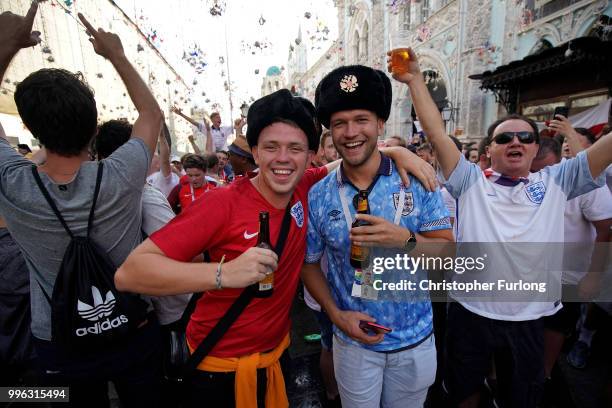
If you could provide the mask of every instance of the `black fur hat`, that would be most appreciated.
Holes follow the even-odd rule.
[[[390,80],[384,72],[360,65],[339,67],[328,74],[318,84],[315,95],[315,103],[318,119],[321,124],[329,128],[330,117],[333,113],[346,110],[363,109],[376,113],[378,117],[386,121],[390,115],[392,92]]]
[[[286,89],[282,89],[257,100],[251,105],[248,111],[247,121],[248,125],[247,132],[247,139],[248,143],[251,148],[257,144],[260,133],[264,128],[282,119],[289,120],[295,123],[307,136],[309,149],[316,151],[318,148],[321,131],[321,126],[316,122],[315,109],[311,102],[304,98],[299,97],[295,97]]]

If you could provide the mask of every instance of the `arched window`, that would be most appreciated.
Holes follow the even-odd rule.
[[[545,39],[540,39],[539,41],[530,54],[531,55],[536,55],[548,49],[553,48],[552,44],[547,40]]]
[[[353,59],[356,63],[359,59],[359,55],[360,39],[359,32],[355,29],[353,40]]]
[[[402,22],[401,22],[403,31],[404,30],[408,30],[410,29],[411,19],[411,3],[406,3],[408,4],[404,4],[403,8],[402,17]]]
[[[430,0],[422,0],[422,22],[424,22],[428,19],[431,14],[431,4]]]
[[[369,39],[369,30],[367,20],[365,23],[364,21],[364,26],[361,38],[360,39],[360,48],[361,48],[359,57],[361,58],[359,59],[364,61],[364,62],[368,61],[369,57],[369,49],[368,45]]]

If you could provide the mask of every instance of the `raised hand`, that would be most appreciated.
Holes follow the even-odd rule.
[[[388,67],[388,72],[391,73],[393,78],[398,81],[403,83],[408,84],[415,78],[422,75],[421,73],[416,54],[411,48],[404,48],[409,54],[409,58],[404,62],[405,66],[405,72],[400,74],[398,73],[393,73],[391,66],[391,51],[387,52],[388,57],[387,60]]]
[[[260,281],[268,274],[276,270],[278,266],[278,259],[276,254],[272,250],[255,247],[252,247],[235,259],[222,266],[222,286],[230,288],[243,288]]]
[[[183,111],[179,108],[175,106],[172,106],[170,110],[172,110],[170,111],[177,114],[181,114],[182,112]]]
[[[125,55],[120,38],[115,33],[107,32],[101,28],[95,29],[83,15],[79,12],[78,17],[86,28],[87,32],[90,36],[89,40],[92,44],[95,52],[99,55],[107,59],[111,60],[116,57]]]
[[[382,148],[383,153],[393,159],[396,165],[399,174],[403,182],[406,187],[410,186],[410,181],[409,174],[410,174],[417,178],[427,190],[432,192],[435,191],[438,186],[435,169],[430,164],[405,148],[395,146],[395,147]]]
[[[562,135],[566,136],[574,134],[574,129],[570,121],[563,115],[557,114],[554,119],[550,121],[548,127]]]
[[[4,47],[8,47],[12,52],[16,52],[21,49],[34,46],[40,43],[40,31],[32,31],[34,21],[37,11],[39,1],[34,0],[31,5],[26,15],[22,16],[7,12],[0,14],[0,41]]]

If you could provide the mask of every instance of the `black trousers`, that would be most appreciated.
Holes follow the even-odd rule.
[[[235,377],[235,372],[222,373],[208,372],[198,370],[191,378],[187,388],[185,398],[182,405],[183,408],[199,408],[204,407],[235,408],[235,395],[234,391]],[[265,401],[267,382],[266,369],[257,369],[257,406],[260,408],[265,408]],[[290,359],[287,351],[285,351],[280,359],[281,367],[286,384],[289,379],[290,365]]]
[[[491,368],[491,363],[495,359],[499,390],[498,402],[502,408],[535,408],[542,392],[544,379],[544,360],[543,319],[524,321],[505,321],[486,318],[469,311],[459,304],[454,302],[449,304],[447,319],[445,384],[453,401],[458,404],[480,390],[484,380]]]
[[[33,340],[43,375],[43,384],[47,386],[69,386],[70,403],[58,403],[53,405],[62,408],[75,407],[102,408],[109,407],[108,382],[113,381],[123,408],[140,407],[161,407],[161,346],[159,326],[152,315],[148,322],[127,339],[119,344],[110,348],[101,350],[93,350],[87,354],[69,355],[50,342],[38,339]]]

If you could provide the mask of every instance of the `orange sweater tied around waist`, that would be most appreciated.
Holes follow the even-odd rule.
[[[208,356],[196,367],[200,370],[210,372],[235,372],[235,383],[234,387],[236,408],[257,408],[257,369],[266,367],[267,381],[265,404],[265,408],[281,408],[288,407],[288,400],[283,376],[279,360],[281,356],[290,344],[290,338],[288,333],[278,346],[268,353],[255,353],[237,358],[224,358]],[[195,350],[187,343],[191,353]]]

